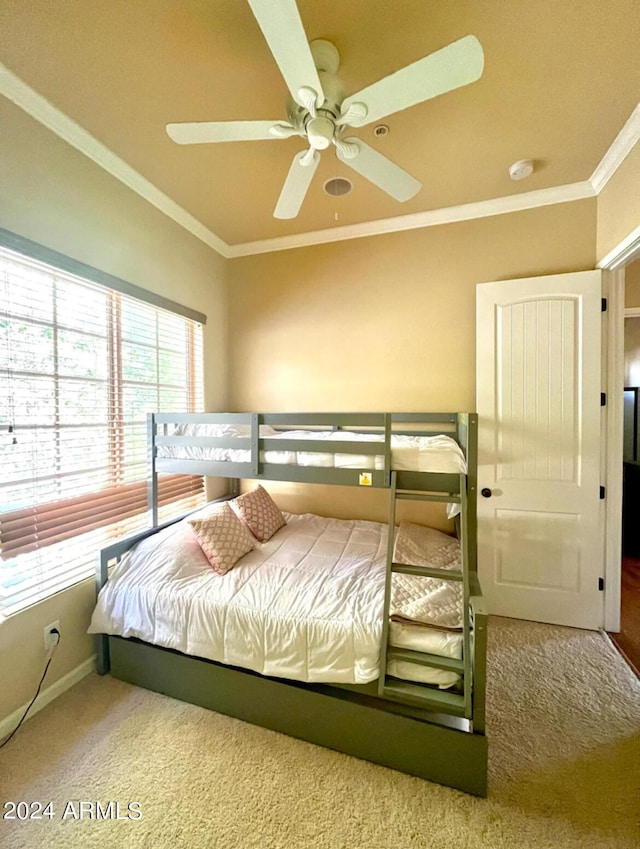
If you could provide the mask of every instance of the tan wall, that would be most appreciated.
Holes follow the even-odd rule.
[[[0,225],[209,315],[205,336],[205,373],[207,408],[252,409],[472,409],[475,404],[475,285],[480,282],[593,268],[596,256],[596,201],[586,201],[453,225],[240,259],[225,264],[217,255],[16,108],[2,101],[0,105],[2,180],[0,184]],[[85,632],[93,601],[93,584],[87,581],[0,624],[0,720],[31,698],[43,665],[42,627],[60,618],[63,639],[46,682],[48,686],[90,657],[94,647]],[[386,499],[379,492],[359,491],[337,488],[281,486],[278,499],[284,508],[386,519]],[[228,338],[224,281],[227,273],[231,282]],[[608,214],[598,203],[599,233]],[[228,398],[226,362],[227,349],[230,363]]]
[[[640,260],[636,260],[625,267],[625,307],[629,308],[636,307],[640,307]]]
[[[598,262],[640,226],[640,143],[636,143],[633,149],[600,193],[597,200],[597,254]]]
[[[239,259],[230,262],[230,405],[237,410],[472,410],[475,406],[475,291],[477,283],[594,268],[595,259],[596,199],[457,224]],[[284,509],[386,519],[386,501],[379,493],[319,488],[277,487],[271,485]]]
[[[219,256],[87,159],[7,102],[0,98],[0,165],[0,226],[157,293],[173,299],[208,315],[205,333],[205,378],[208,409],[223,408],[226,404],[226,342],[225,263]],[[46,688],[94,654],[93,640],[85,634],[94,600],[93,581],[86,581],[0,623],[0,721],[32,698],[44,666],[43,627],[59,618],[63,638],[47,675]]]

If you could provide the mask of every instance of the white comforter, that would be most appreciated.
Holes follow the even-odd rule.
[[[260,426],[260,437],[287,440],[317,440],[327,447],[325,451],[313,451],[269,450],[261,452],[261,461],[266,463],[351,469],[384,469],[384,456],[339,452],[339,442],[384,442],[383,434],[370,434],[347,431],[320,431],[298,430],[282,432],[267,426]],[[399,470],[466,474],[466,463],[463,452],[455,440],[445,435],[427,436],[411,436],[399,434],[391,436],[392,469]],[[251,458],[249,449],[224,448],[193,446],[170,446],[158,445],[157,453],[158,458],[172,458],[202,460],[217,462],[249,462]],[[249,426],[195,424],[177,426],[174,435],[200,437],[249,437],[251,432]]]
[[[257,671],[266,675],[311,682],[367,683],[378,678],[386,559],[387,525],[373,522],[328,519],[309,514],[297,515],[286,514],[287,524],[267,542],[245,556],[223,577],[213,572],[186,520],[147,538],[122,558],[100,593],[89,631],[132,637],[189,654]],[[398,645],[460,657],[460,634],[396,623],[391,631]],[[432,670],[432,683],[448,686],[455,682],[450,673]],[[394,610],[403,614],[402,604],[394,603]]]

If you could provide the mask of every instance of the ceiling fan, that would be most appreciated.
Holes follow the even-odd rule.
[[[296,218],[320,160],[319,152],[333,144],[340,160],[398,201],[403,202],[413,197],[422,186],[419,181],[359,138],[346,135],[348,127],[361,127],[394,113],[477,80],[482,75],[484,60],[482,47],[474,36],[468,35],[347,97],[337,73],[340,57],[334,45],[322,38],[308,43],[295,0],[247,0],[292,96],[288,109],[288,120],[170,123],[166,129],[171,139],[180,144],[190,144],[286,138],[297,135],[307,140],[309,147],[295,155],[273,214],[278,219]]]

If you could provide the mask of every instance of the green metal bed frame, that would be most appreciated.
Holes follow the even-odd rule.
[[[208,414],[155,414],[148,415],[150,529],[102,549],[97,567],[97,591],[108,581],[109,567],[138,542],[174,522],[158,525],[158,473],[181,473],[238,479],[272,480],[374,487],[389,490],[389,527],[394,527],[398,500],[459,502],[461,511],[456,523],[461,545],[462,569],[454,572],[400,564],[393,561],[393,534],[389,533],[380,679],[367,685],[321,685],[272,678],[131,639],[98,635],[97,671],[146,688],[333,749],[480,796],[487,795],[487,747],[485,715],[487,614],[477,576],[476,548],[477,450],[477,415],[472,413]],[[394,571],[462,581],[464,606],[462,661],[387,646],[391,579]],[[391,436],[397,433],[427,435],[445,432],[460,444],[467,460],[468,474],[393,471],[391,459]],[[371,456],[371,469],[337,469],[262,462],[264,450],[350,453]],[[392,658],[458,672],[463,686],[451,692],[386,676],[387,660]],[[240,463],[158,458],[158,445],[245,449],[250,459]],[[176,436],[169,432],[174,424],[216,424],[244,425],[249,435],[229,437]],[[342,440],[334,445],[313,437],[314,431],[327,429],[365,432],[384,441]],[[260,426],[264,424],[279,430],[310,429],[309,440],[260,437]],[[384,456],[383,469],[374,469],[373,456]]]

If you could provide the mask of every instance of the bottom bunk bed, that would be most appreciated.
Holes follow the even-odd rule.
[[[90,631],[100,635],[98,669],[120,679],[300,738],[477,795],[486,795],[487,743],[484,733],[486,617],[479,588],[472,573],[467,612],[463,610],[462,582],[410,573],[415,568],[459,572],[462,548],[453,536],[405,522],[389,537],[387,524],[281,513],[262,488],[260,495],[278,526],[263,543],[246,531],[235,551],[247,549],[224,575],[217,538],[228,540],[228,526],[241,521],[231,507],[247,496],[209,506],[183,519],[114,544],[102,552],[99,574],[100,592]],[[464,689],[473,675],[472,700],[465,699]],[[388,555],[400,571],[389,578]],[[465,650],[464,617],[470,626]],[[208,536],[212,516],[216,538]]]

